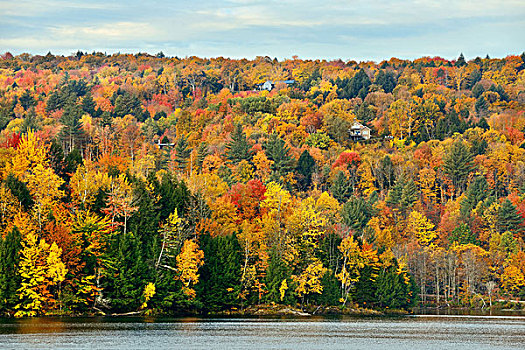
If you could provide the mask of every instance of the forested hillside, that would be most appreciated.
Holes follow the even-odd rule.
[[[498,59],[485,58],[446,60],[439,57],[371,62],[257,58],[249,60],[164,57],[165,55],[80,53],[69,57],[2,54],[0,67],[0,314],[20,316],[140,311],[166,314],[219,311],[259,304],[312,305],[400,309],[422,304],[483,306],[499,299],[525,299],[525,54]],[[371,129],[371,139],[351,138],[349,130],[356,121]],[[260,90],[265,81],[274,82],[271,91]]]

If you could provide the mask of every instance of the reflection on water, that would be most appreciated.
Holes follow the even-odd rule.
[[[163,319],[81,318],[75,319],[39,318],[19,320],[0,320],[0,349],[211,349],[376,349],[380,348],[397,349],[525,349],[525,317],[504,318],[431,316],[427,317],[382,318],[312,318],[290,319],[211,319],[197,318]]]
[[[499,309],[492,309],[488,308],[482,309],[475,309],[447,308],[417,308],[413,311],[417,314],[430,315],[458,315],[481,316],[525,316],[525,310]]]

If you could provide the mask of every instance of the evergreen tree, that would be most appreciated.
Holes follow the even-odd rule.
[[[97,114],[95,110],[96,104],[94,101],[90,92],[88,92],[84,97],[82,100],[82,110],[86,113],[93,117],[98,117],[98,112]]]
[[[316,163],[314,159],[306,149],[302,153],[298,161],[296,168],[297,180],[299,189],[303,191],[308,189],[310,187],[312,180],[312,175],[314,171]]]
[[[235,180],[232,175],[232,171],[229,167],[224,164],[222,164],[217,171],[218,176],[230,186],[234,184]],[[279,182],[279,179],[274,180]]]
[[[341,216],[342,216],[342,220],[349,228],[353,230],[357,233],[361,233],[364,228],[373,215],[374,213],[373,207],[370,204],[360,197],[354,197],[349,198],[351,199],[343,205]]]
[[[268,292],[265,297],[266,302],[273,302],[279,304],[292,304],[294,300],[293,290],[290,287],[292,283],[291,272],[291,266],[285,262],[275,249],[270,253],[270,259],[265,278],[265,284]],[[285,279],[288,288],[285,292],[281,301],[281,288]]]
[[[414,181],[411,179],[407,181],[403,178],[398,179],[395,184],[388,193],[386,201],[389,206],[399,208],[403,214],[406,214],[407,210],[411,208],[417,200],[419,195],[417,187]]]
[[[398,206],[401,202],[401,198],[403,190],[404,184],[403,186],[403,181],[400,179],[395,182],[395,183],[393,187],[389,190],[386,200],[386,202],[389,206],[394,207]]]
[[[340,304],[341,291],[340,282],[336,277],[334,272],[330,269],[323,274],[321,279],[321,283],[323,290],[321,294],[317,294],[315,293],[310,296],[310,301],[316,305],[329,306],[334,306]]]
[[[518,213],[516,208],[509,199],[505,199],[501,204],[497,216],[497,226],[500,233],[507,231],[509,231],[515,234],[520,234],[523,230],[523,219]]]
[[[18,274],[20,260],[19,253],[22,248],[21,241],[21,236],[17,227],[15,227],[8,232],[3,240],[0,234],[0,314],[4,313],[12,309],[18,303],[19,299],[17,295],[17,291],[20,286],[21,279],[19,273]]]
[[[468,186],[466,191],[465,196],[461,203],[461,209],[460,211],[463,217],[469,217],[471,210],[475,208],[479,202],[484,201],[488,197],[489,193],[489,189],[488,184],[484,176],[476,176],[473,180]]]
[[[149,279],[146,273],[147,269],[142,259],[140,242],[133,233],[129,232],[125,234],[119,234],[113,244],[113,249],[107,250],[110,254],[107,258],[110,268],[109,272],[106,276],[104,292],[104,296],[110,300],[111,308],[118,312],[125,312],[137,310],[141,304],[140,301],[143,289]],[[116,253],[111,254],[112,251]]]
[[[456,61],[455,64],[456,67],[461,67],[467,65],[467,64],[464,57],[463,53],[462,52]]]
[[[128,175],[129,178],[133,187],[133,194],[134,200],[133,205],[137,207],[137,211],[129,218],[128,223],[129,230],[132,232],[137,232],[137,237],[140,241],[142,250],[141,253],[143,260],[148,263],[149,266],[153,266],[153,261],[155,258],[154,250],[155,252],[155,240],[158,230],[160,213],[156,204],[157,198],[148,191],[148,186],[146,182],[132,175]]]
[[[112,114],[116,117],[123,117],[129,114],[135,116],[137,120],[141,121],[141,117],[142,113],[141,108],[141,103],[139,99],[135,96],[127,92],[122,93],[120,89],[114,101],[115,107]]]
[[[172,212],[173,213],[176,208],[179,215],[185,215],[189,206],[191,194],[189,190],[184,182],[179,182],[172,174],[166,173],[162,176],[160,183],[152,173],[148,179],[155,189],[154,193],[160,196],[160,197],[157,201],[159,216],[159,220],[162,222],[166,220]]]
[[[334,180],[330,189],[334,198],[335,198],[341,203],[346,202],[353,192],[352,187],[349,181],[346,177],[343,171],[339,171],[336,175]]]
[[[474,233],[470,229],[468,225],[464,223],[459,224],[451,233],[448,238],[449,242],[451,245],[455,242],[459,244],[473,244],[477,245],[479,243]]]
[[[501,100],[504,101],[509,101],[509,97],[507,93],[501,85],[497,85],[492,84],[488,91],[496,92],[500,97]]]
[[[178,140],[175,146],[175,150],[176,154],[174,160],[176,164],[176,167],[180,173],[181,172],[184,171],[188,162],[189,156],[190,158],[191,150],[188,144],[187,139],[183,134]]]
[[[457,140],[449,149],[444,158],[443,169],[445,173],[449,178],[451,180],[456,192],[462,193],[464,190],[470,174],[475,168],[473,157],[466,145],[461,140]]]
[[[382,307],[386,307],[392,309],[406,309],[415,305],[417,293],[417,287],[413,280],[412,276],[404,272],[398,273],[398,264],[396,260],[393,260],[393,265],[380,271],[375,281],[375,301]]]
[[[376,277],[379,271],[376,266],[366,265],[360,269],[359,274],[360,274],[359,279],[355,284],[354,289],[352,295],[352,300],[357,303],[358,303],[360,307],[372,307],[376,300],[377,283],[375,283]]]
[[[32,107],[36,105],[36,102],[30,93],[29,90],[25,90],[23,94],[18,99],[20,104],[26,111],[30,109]]]
[[[84,160],[83,159],[82,154],[80,150],[76,148],[74,148],[64,159],[64,174],[63,178],[67,179],[68,182],[70,177],[77,170],[78,166],[82,165]]]
[[[202,171],[202,167],[204,160],[208,154],[208,144],[205,142],[201,142],[197,151],[197,168],[200,173]]]
[[[395,178],[394,171],[394,167],[390,156],[386,155],[386,156],[382,158],[379,164],[377,171],[377,180],[381,189],[389,189],[394,184]]]
[[[473,139],[472,142],[470,150],[473,155],[473,156],[485,154],[488,147],[488,142],[484,139]],[[486,122],[484,118],[483,120]]]
[[[485,116],[487,113],[490,106],[488,102],[486,100],[484,96],[480,96],[477,100],[475,104],[475,109],[479,116]]]
[[[394,75],[392,71],[387,71],[385,72],[382,68],[378,73],[375,79],[375,84],[381,86],[383,89],[385,93],[391,93],[394,89],[396,85],[396,80]]]
[[[110,112],[106,111],[103,111],[100,120],[101,125],[104,126],[112,126],[112,117]]]
[[[82,110],[80,106],[72,103],[68,103],[64,108],[63,114],[60,120],[63,125],[63,127],[60,134],[62,141],[65,146],[64,148],[67,153],[71,152],[78,144],[82,135],[82,126],[80,122],[80,119],[82,115]]]
[[[364,100],[364,99],[368,93],[369,86],[371,85],[370,79],[364,70],[360,69],[352,79],[350,83],[349,91],[350,95],[350,98],[359,97]]]
[[[415,182],[411,179],[405,183],[401,192],[400,202],[402,210],[405,211],[412,207],[417,200],[418,198],[418,190]]]
[[[470,74],[468,78],[468,88],[472,88],[481,80],[482,76],[482,74],[480,70],[478,69],[474,69]],[[479,96],[475,96],[476,98]],[[481,86],[480,83],[479,86]]]
[[[243,160],[251,161],[252,155],[250,151],[251,147],[247,140],[246,136],[244,132],[241,124],[237,124],[234,129],[230,136],[231,140],[226,145],[226,156],[229,161],[236,164]]]
[[[238,304],[238,298],[240,290],[241,268],[241,249],[237,239],[236,235],[212,237],[208,235],[202,235],[200,244],[201,248],[204,252],[204,264],[199,271],[200,275],[199,281],[195,288],[199,299],[206,310],[219,310],[228,309]]]
[[[5,185],[11,192],[19,202],[22,207],[25,211],[29,211],[33,205],[34,202],[30,192],[25,183],[20,181],[16,177],[9,173],[5,180]]]
[[[477,99],[481,97],[481,96],[485,91],[485,90],[482,84],[478,82],[478,83],[475,84],[472,89],[472,95]]]
[[[264,144],[265,152],[268,158],[273,161],[271,168],[277,177],[281,177],[286,175],[292,170],[294,165],[294,161],[290,154],[290,148],[286,145],[285,141],[280,138],[276,133],[272,133],[269,138]]]

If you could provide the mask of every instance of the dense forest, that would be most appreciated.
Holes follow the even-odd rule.
[[[484,58],[450,60],[426,57],[411,61],[393,58],[379,63],[369,62],[258,58],[236,60],[224,58],[168,57],[164,55],[84,53],[80,51],[70,56],[0,55],[0,314],[19,317],[52,314],[122,313],[136,311],[152,314],[206,313],[264,304],[299,306],[338,306],[344,308],[406,309],[419,305],[488,306],[497,301],[525,298],[525,54],[498,59]],[[371,129],[371,139],[350,137],[350,129],[356,121]],[[260,87],[265,81],[274,82],[268,92]]]

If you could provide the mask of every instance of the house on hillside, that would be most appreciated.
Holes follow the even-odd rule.
[[[368,127],[356,121],[355,120],[352,126],[351,126],[349,130],[350,138],[355,141],[362,140],[369,140],[371,136],[371,129]]]
[[[290,85],[295,83],[295,80],[290,80],[278,81],[274,83],[273,81],[267,80],[267,81],[261,84],[257,84],[257,88],[260,90],[264,90],[271,91],[275,86],[275,84],[279,83],[283,83],[287,85]]]
[[[166,137],[161,141],[159,138],[155,143],[159,149],[163,149],[165,147],[172,147],[176,144],[172,143],[170,143],[168,139]]]

